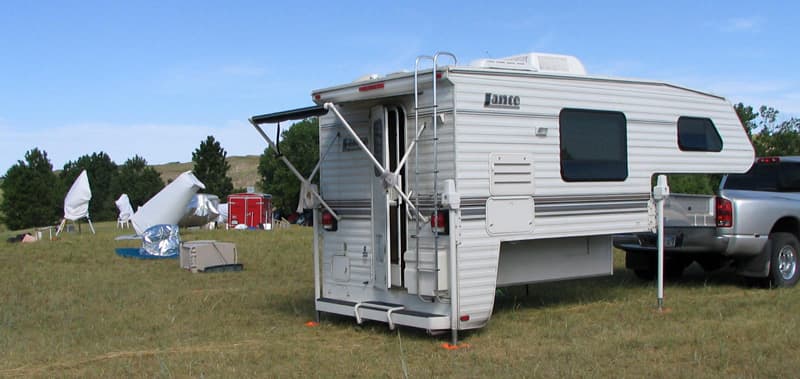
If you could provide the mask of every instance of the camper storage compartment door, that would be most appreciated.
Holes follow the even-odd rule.
[[[486,206],[487,228],[489,235],[503,235],[507,234],[532,233],[534,225],[534,214],[535,210],[533,197],[505,197],[501,198],[488,198]]]

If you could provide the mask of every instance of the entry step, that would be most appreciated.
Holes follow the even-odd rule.
[[[349,315],[353,315],[353,310],[359,303],[344,300],[328,298],[319,298],[317,301],[317,306],[318,310],[334,313]],[[374,300],[361,302],[360,310],[369,309],[384,311],[391,309],[402,308],[406,307],[402,304],[397,304]],[[393,312],[393,315],[402,315],[423,318],[428,318],[432,319],[441,318],[448,318],[444,315],[407,309],[401,309]],[[346,307],[350,310],[342,313],[329,310],[328,305]],[[448,325],[446,328],[449,328],[449,320]]]

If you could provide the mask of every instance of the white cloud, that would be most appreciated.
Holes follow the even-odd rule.
[[[207,66],[200,64],[193,66],[176,66],[169,69],[157,80],[157,87],[169,94],[194,94],[200,92],[227,92],[232,85],[263,78],[271,72],[267,67],[246,62],[235,62],[221,65]]]
[[[59,126],[35,130],[16,128],[0,124],[0,132],[4,137],[0,147],[0,176],[19,160],[23,160],[25,152],[35,147],[47,152],[49,158],[55,169],[60,169],[66,162],[76,160],[79,156],[104,151],[118,164],[137,154],[143,157],[151,164],[157,164],[177,161],[186,162],[191,161],[191,154],[208,135],[213,135],[227,152],[228,156],[257,155],[262,153],[266,144],[252,127],[246,121],[232,121],[219,129],[204,125],[171,125],[155,124],[119,125],[104,123]]]
[[[739,102],[756,107],[763,105],[767,105],[779,110],[784,115],[800,115],[800,92],[796,91],[797,83],[792,83],[788,81],[771,81],[759,80],[755,78],[751,80],[742,80],[732,81],[728,80],[712,81],[705,82],[705,87],[714,93],[727,97],[731,102]]]
[[[751,17],[747,18],[731,18],[723,21],[721,25],[719,25],[719,29],[724,32],[742,32],[751,31],[755,32],[759,31],[761,25],[764,21],[759,17]]]
[[[541,52],[545,52],[549,50],[552,50],[555,45],[557,45],[557,36],[555,32],[551,30],[549,30],[537,36],[536,37],[531,49],[531,51]]]

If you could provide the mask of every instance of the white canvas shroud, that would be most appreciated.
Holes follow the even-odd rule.
[[[219,222],[223,222],[223,223],[227,222],[228,216],[228,204],[226,203],[222,203],[218,205],[217,210],[219,211],[219,215],[216,221]]]
[[[132,224],[137,234],[141,234],[150,227],[159,224],[177,224],[183,216],[187,205],[194,195],[200,189],[204,189],[205,185],[194,176],[190,170],[180,175],[172,182],[149,200],[135,212],[131,219]]]
[[[122,221],[128,221],[134,213],[133,209],[130,203],[130,199],[129,199],[128,195],[123,193],[115,202],[116,205],[119,211],[118,219]]]
[[[92,197],[92,195],[86,170],[84,169],[72,185],[64,200],[64,218],[68,220],[75,221],[79,219],[88,217],[88,213],[89,203]]]

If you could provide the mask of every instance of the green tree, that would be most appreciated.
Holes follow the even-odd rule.
[[[672,174],[668,176],[668,182],[671,192],[677,193],[700,194],[714,194],[717,190],[722,177],[721,175],[715,174]],[[656,183],[656,177],[654,177],[652,181],[653,187]]]
[[[38,226],[51,225],[57,222],[63,211],[63,198],[60,198],[60,185],[45,151],[35,148],[25,153],[25,161],[19,161],[8,170],[2,185],[3,198],[0,207],[3,217],[3,222],[9,229],[14,230]]]
[[[105,152],[99,152],[79,157],[76,161],[70,161],[65,164],[59,176],[61,180],[63,197],[81,172],[86,169],[92,193],[92,199],[89,205],[89,214],[93,220],[102,221],[116,220],[117,210],[114,201],[116,200],[111,190],[111,186],[113,179],[117,174],[117,166]]]
[[[218,141],[212,136],[208,136],[206,140],[201,142],[199,147],[192,154],[192,160],[194,163],[193,171],[196,177],[206,186],[201,192],[218,195],[220,199],[226,199],[229,194],[233,191],[232,179],[227,175],[230,168],[229,164],[226,160],[227,154]]]
[[[757,156],[772,156],[795,155],[800,154],[800,119],[793,117],[789,119],[781,121],[779,117],[780,112],[773,108],[762,105],[759,109],[758,115],[754,122],[756,132],[752,136],[753,145],[756,150]]]
[[[137,155],[135,155],[118,168],[118,174],[112,179],[111,186],[114,200],[124,193],[128,195],[131,203],[135,210],[137,206],[141,206],[162,189],[164,188],[164,184],[158,172],[152,167],[148,166],[145,159]]]
[[[753,110],[752,106],[746,106],[741,102],[733,106],[741,123],[747,132],[748,136],[752,136],[752,132],[756,127],[755,119],[758,117],[758,113]]]
[[[277,152],[269,146],[261,156],[258,167],[258,171],[261,177],[259,184],[262,189],[273,196],[273,205],[286,215],[295,211],[299,200],[300,182],[277,156]],[[294,124],[282,133],[279,145],[280,154],[284,155],[297,169],[305,177],[309,176],[319,158],[319,134],[317,118],[310,118]]]

